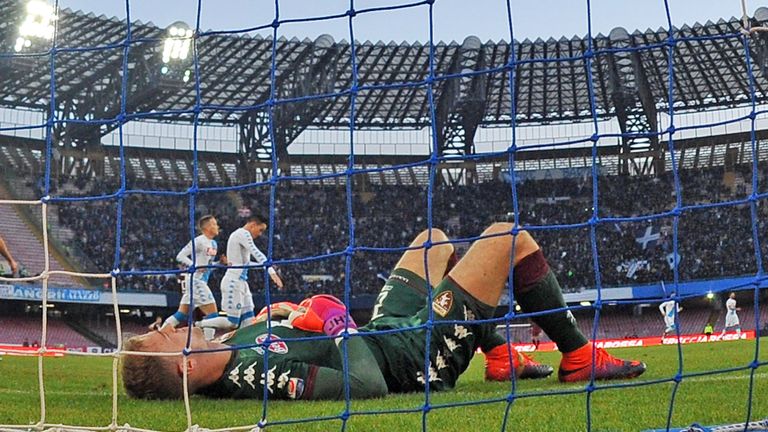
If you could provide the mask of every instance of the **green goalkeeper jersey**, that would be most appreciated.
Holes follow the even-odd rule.
[[[434,289],[432,306],[426,304],[426,282],[414,273],[398,269],[394,271],[378,298],[372,321],[360,329],[360,334],[351,336],[347,341],[348,367],[350,396],[354,398],[374,397],[391,392],[409,392],[423,390],[428,381],[432,392],[453,388],[460,374],[466,370],[477,347],[491,339],[496,325],[459,323],[492,317],[493,308],[475,300],[448,277]],[[272,322],[272,341],[266,353],[264,347],[268,331],[266,321],[237,331],[225,343],[231,346],[238,346],[219,381],[201,392],[212,396],[244,398],[264,398],[264,386],[270,399],[341,399],[345,398],[342,347],[333,341],[318,334],[295,329],[286,321]],[[434,312],[432,329],[429,333],[429,351],[427,347],[428,332],[426,326],[431,308]],[[316,337],[311,341],[298,341],[294,339]],[[424,367],[428,357],[430,367]]]
[[[198,393],[215,397],[249,398],[290,399],[344,399],[345,391],[342,350],[346,344],[350,396],[354,398],[364,398],[380,396],[387,393],[387,387],[377,362],[366,343],[358,336],[352,336],[344,343],[337,339],[339,344],[329,338],[321,339],[323,335],[294,328],[286,321],[272,321],[271,342],[267,348],[263,345],[269,335],[267,321],[238,330],[223,342],[238,349],[234,350],[222,376],[217,382]],[[314,340],[294,340],[313,336]]]

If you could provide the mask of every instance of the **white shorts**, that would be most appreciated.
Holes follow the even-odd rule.
[[[674,331],[675,331],[675,317],[664,316],[664,323],[667,327],[665,331],[668,333]]]
[[[198,307],[210,304],[215,303],[215,299],[206,281],[192,277],[192,298],[194,307]],[[180,304],[184,305],[185,304],[189,305],[190,302],[188,284],[189,276],[185,275],[181,285],[182,289],[182,296]]]
[[[222,304],[222,308],[227,314],[230,319],[235,318],[239,318],[242,314],[254,311],[254,306],[253,299],[247,281],[232,277],[224,276],[221,282]]]
[[[725,326],[726,328],[731,327],[737,327],[741,324],[740,323],[738,316],[736,313],[727,313],[726,315],[725,322]]]

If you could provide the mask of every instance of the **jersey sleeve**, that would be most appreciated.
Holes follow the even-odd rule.
[[[350,399],[381,397],[387,394],[387,386],[380,368],[377,366],[377,362],[367,345],[360,337],[351,337],[346,344],[346,354],[348,358],[348,368]],[[307,384],[304,394],[304,399],[345,399],[345,375],[343,370],[316,366],[311,366],[308,371]],[[337,339],[337,345],[343,359],[344,354],[343,343],[341,339]]]
[[[275,274],[276,272],[276,271],[272,266],[266,268],[266,269],[270,275]],[[252,266],[257,266],[263,263],[263,262],[250,261],[248,264]]]
[[[344,374],[343,370],[314,364],[297,358],[287,359],[280,356],[269,356],[265,369],[262,353],[248,360],[241,357],[225,375],[224,382],[229,389],[219,394],[215,391],[206,393],[215,396],[224,395],[235,398],[246,398],[263,399],[266,386],[267,398],[289,400],[294,399],[313,400],[344,399],[345,395]],[[349,338],[347,345],[350,398],[367,398],[383,396],[387,393],[386,383],[378,366],[375,359],[364,341],[358,337]]]
[[[176,257],[176,261],[187,266],[190,266],[194,263],[190,257],[192,253],[192,241],[190,241],[179,252]]]
[[[246,233],[247,234],[242,236],[242,240],[245,246],[250,252],[250,253],[254,259],[253,263],[258,264],[262,264],[266,262],[267,258],[258,248],[255,244],[252,237]]]

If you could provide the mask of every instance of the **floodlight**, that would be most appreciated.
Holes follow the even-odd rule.
[[[180,86],[190,81],[192,77],[192,58],[191,51],[194,32],[188,25],[181,21],[177,21],[169,26],[166,30],[161,52],[157,52],[158,58],[159,80],[162,85],[176,87]]]
[[[26,48],[30,48],[34,40],[52,40],[55,29],[53,23],[57,17],[54,13],[54,7],[45,1],[39,0],[30,0],[26,6],[26,15],[19,27],[18,34],[14,47],[14,51],[20,52]]]
[[[188,58],[193,34],[193,31],[187,27],[185,23],[177,22],[169,27],[167,36],[164,43],[162,58],[163,63],[169,63],[176,60],[185,60]]]

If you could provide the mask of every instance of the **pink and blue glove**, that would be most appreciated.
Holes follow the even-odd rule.
[[[341,333],[347,328],[351,331],[357,329],[357,325],[352,318],[347,316],[347,310],[345,305],[336,297],[329,295],[316,295],[312,297],[304,300],[299,304],[299,308],[306,312],[292,320],[292,326],[306,331],[317,332],[322,332],[329,336],[336,336]]]
[[[263,322],[267,320],[268,316],[274,321],[280,320],[289,319],[291,315],[299,310],[299,306],[291,302],[284,301],[282,302],[272,303],[269,307],[269,314],[267,306],[263,307],[256,316],[254,322],[257,323]]]

